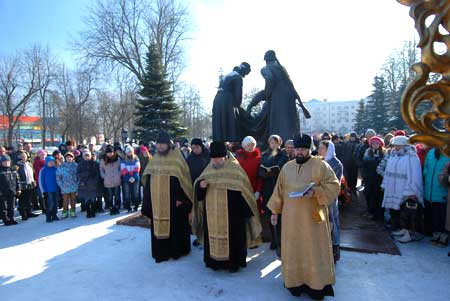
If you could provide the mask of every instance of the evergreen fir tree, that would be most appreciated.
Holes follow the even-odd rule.
[[[180,121],[181,112],[174,98],[171,84],[168,80],[163,68],[161,54],[157,44],[152,43],[147,54],[144,78],[136,105],[136,116],[135,125],[137,138],[141,140],[148,141],[156,140],[160,131],[166,131],[172,139],[178,138],[182,136],[186,133],[186,129],[181,126]]]
[[[402,116],[401,111],[401,98],[404,91],[406,87],[406,85],[402,84],[399,89],[400,90],[390,93],[390,99],[389,122],[389,127],[393,127],[398,129],[402,129],[402,130],[407,128],[407,126]]]
[[[368,128],[372,128],[378,133],[385,131],[389,128],[387,117],[387,112],[388,110],[386,100],[387,100],[386,93],[386,88],[385,79],[382,77],[376,76],[374,80],[373,86],[374,88],[373,92],[369,98],[368,102],[366,106],[366,113],[368,124]]]
[[[359,101],[359,105],[354,121],[355,121],[354,128],[353,130],[357,133],[361,133],[364,132],[367,127],[367,117],[365,109],[365,104],[364,99],[362,99]]]

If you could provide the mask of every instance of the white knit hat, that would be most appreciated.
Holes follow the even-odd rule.
[[[394,146],[405,146],[409,144],[408,142],[409,138],[405,136],[395,136],[391,141],[391,145]]]
[[[256,140],[251,136],[247,136],[243,139],[242,143],[242,147],[245,148],[248,144],[253,143],[255,147],[256,145]]]
[[[130,152],[134,154],[134,149],[131,147],[133,146],[127,145],[125,149],[125,153],[130,153]]]

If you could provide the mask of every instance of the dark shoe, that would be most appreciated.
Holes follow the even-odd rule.
[[[5,220],[4,223],[5,226],[12,226],[13,225],[12,221],[8,220]]]
[[[276,243],[277,242],[272,241],[270,245],[270,250],[275,250],[277,248]]]
[[[133,210],[131,208],[128,208],[128,213],[129,213]]]
[[[32,218],[40,216],[39,215],[31,212],[27,214],[28,216],[28,218]]]
[[[59,221],[60,220],[56,215],[52,217],[52,221]]]
[[[195,239],[193,243],[193,246],[197,246],[201,245],[199,241],[196,239]]]
[[[85,206],[86,216],[87,218],[91,218],[92,216],[91,210],[89,205],[87,206]]]
[[[47,223],[51,223],[52,221],[51,217],[46,217],[46,221]]]
[[[24,221],[28,220],[28,217],[26,213],[25,212],[22,216],[22,220]]]
[[[333,253],[334,261],[335,263],[340,260],[340,246],[338,245],[333,245]]]

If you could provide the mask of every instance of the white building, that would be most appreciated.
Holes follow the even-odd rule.
[[[304,103],[304,104],[311,114],[311,119],[306,119],[302,113],[300,114],[301,126],[302,132],[311,134],[327,132],[342,135],[349,133],[353,131],[354,121],[359,105],[359,100],[351,101],[336,101],[318,100],[314,99]]]

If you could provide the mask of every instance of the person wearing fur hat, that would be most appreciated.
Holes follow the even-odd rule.
[[[385,156],[384,143],[383,139],[375,136],[369,140],[370,148],[367,149],[363,157],[362,169],[361,169],[364,180],[365,187],[364,188],[364,195],[367,205],[367,210],[373,220],[384,221],[384,211],[381,206],[383,195],[381,188],[381,184],[383,179],[377,172],[378,166]]]
[[[132,146],[128,145],[125,149],[125,155],[121,162],[121,170],[123,187],[124,207],[130,213],[132,209],[132,205],[134,205],[134,211],[137,211],[140,204],[139,192],[140,172],[141,167],[140,162],[138,158],[135,154]]]
[[[15,200],[18,195],[19,197],[21,193],[21,189],[19,181],[19,177],[15,169],[11,168],[11,158],[5,154],[0,157],[0,216],[5,226],[17,225],[17,223],[14,218],[14,212]]]
[[[99,187],[100,175],[99,164],[95,161],[92,160],[92,156],[89,150],[85,150],[82,155],[83,159],[81,161],[77,166],[77,176],[79,181],[78,188],[78,195],[83,205],[86,210],[86,217],[91,218],[95,217],[95,200],[99,193]]]
[[[410,145],[406,136],[396,136],[391,143],[394,149],[392,151],[387,162],[383,180],[381,186],[384,190],[384,194],[382,207],[390,210],[391,220],[391,225],[393,229],[392,235],[396,237],[398,242],[406,243],[418,240],[424,238],[417,231],[415,222],[420,208],[424,206],[423,195],[422,171],[420,161],[416,153],[415,147]]]
[[[247,175],[238,162],[232,155],[228,153],[223,142],[213,141],[210,146],[210,152],[211,162],[194,183],[195,195],[192,226],[194,234],[204,237],[204,260],[206,267],[216,270],[223,269],[233,273],[246,266],[247,247],[258,247],[260,241],[261,227],[259,217],[259,212],[254,193]],[[201,220],[197,217],[199,203],[203,203],[203,219]]]
[[[78,187],[79,185],[77,175],[77,164],[74,160],[74,156],[72,152],[65,152],[65,160],[57,170],[56,175],[57,183],[60,188],[63,195],[63,209],[61,217],[64,219],[70,215],[70,217],[76,217],[76,201],[77,199],[76,194],[78,191]],[[70,213],[69,210],[69,203],[70,205]]]
[[[150,219],[151,225],[151,246],[152,256],[156,263],[169,260],[170,258],[177,259],[190,253],[191,246],[190,239],[189,216],[192,206],[193,193],[192,192],[192,184],[189,172],[189,168],[179,149],[172,149],[170,137],[166,132],[160,132],[157,141],[156,147],[157,151],[153,157],[148,163],[143,175],[144,192],[143,196],[142,214]]]
[[[340,187],[339,182],[331,166],[320,157],[312,156],[311,151],[313,142],[311,136],[304,134],[298,134],[294,140],[296,159],[285,164],[281,171],[274,191],[269,201],[268,206],[272,212],[271,221],[274,226],[278,223],[278,214],[282,214],[282,233],[281,238],[282,252],[281,256],[284,285],[295,297],[305,293],[314,299],[322,299],[326,296],[335,296],[332,286],[335,282],[335,269],[332,250],[331,228],[328,216],[328,207],[337,199]]]
[[[249,64],[244,62],[235,70],[221,78],[218,91],[214,99],[212,111],[212,132],[213,140],[222,141],[236,142],[241,140],[241,132],[239,124],[239,111],[242,101],[242,96],[243,78],[250,73],[251,69]]]

